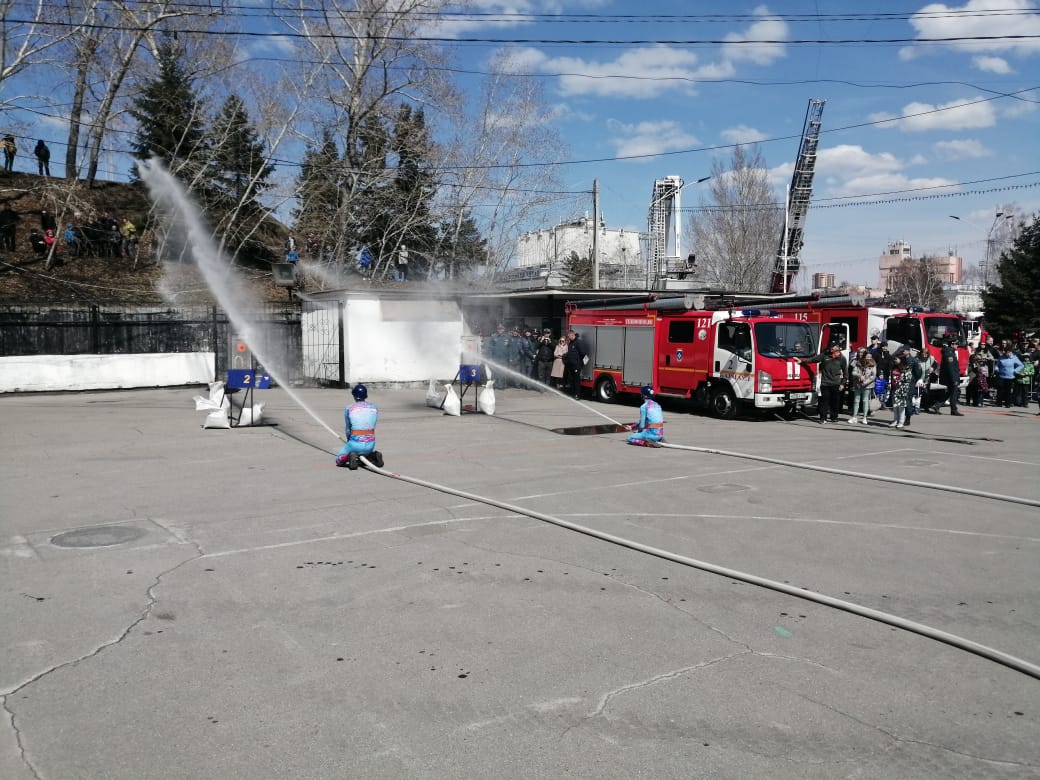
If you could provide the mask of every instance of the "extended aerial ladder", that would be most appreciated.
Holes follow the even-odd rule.
[[[785,221],[771,282],[770,293],[788,293],[791,289],[793,280],[799,269],[805,222],[811,198],[812,186],[823,109],[826,101],[821,99],[811,99],[807,110],[802,137],[787,197]]]

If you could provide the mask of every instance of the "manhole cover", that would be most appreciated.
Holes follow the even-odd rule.
[[[145,535],[146,531],[136,526],[102,526],[77,529],[59,534],[51,539],[51,543],[58,547],[75,548],[105,547],[123,544],[137,540]]]
[[[721,493],[738,492],[748,490],[750,486],[728,483],[720,483],[720,484],[698,487],[698,491],[709,493]]]
[[[923,459],[912,459],[906,461],[906,465],[915,466],[925,467],[941,465],[939,463],[934,461]]]

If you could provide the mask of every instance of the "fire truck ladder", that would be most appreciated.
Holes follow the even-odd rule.
[[[800,251],[802,246],[805,222],[811,198],[812,186],[823,109],[826,101],[821,99],[810,99],[802,136],[786,204],[786,218],[771,283],[771,293],[786,293],[790,291],[792,282],[800,267]]]

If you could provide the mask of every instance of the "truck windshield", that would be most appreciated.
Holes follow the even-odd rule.
[[[755,323],[754,328],[755,340],[758,353],[764,356],[785,358],[790,357],[807,357],[815,354],[816,326],[801,322],[776,322],[767,321]]]
[[[925,317],[925,325],[927,338],[929,343],[934,345],[939,344],[950,334],[955,335],[960,343],[963,339],[963,334],[961,330],[962,319],[955,317],[943,316]]]

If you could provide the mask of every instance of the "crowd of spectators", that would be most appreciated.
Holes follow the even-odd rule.
[[[30,226],[27,238],[28,249],[37,257],[55,254],[72,257],[92,257],[115,258],[136,256],[138,247],[138,229],[129,216],[120,221],[106,213],[86,222],[77,216],[77,220],[68,222],[60,230],[54,214],[45,209],[39,212],[39,225]],[[17,233],[22,217],[6,204],[0,211],[0,249],[13,252],[18,250]]]
[[[966,393],[966,402],[973,406],[983,406],[989,404],[1006,408],[1016,407],[1027,408],[1031,400],[1040,400],[1040,387],[1037,376],[1040,371],[1040,337],[1033,336],[1012,340],[1003,340],[997,345],[992,337],[980,344],[972,354],[969,363],[969,381]]]
[[[883,410],[892,410],[891,427],[909,427],[915,413],[941,414],[947,405],[951,416],[960,416],[961,392],[957,342],[952,335],[945,340],[938,362],[909,345],[894,352],[875,334],[867,347],[859,347],[848,364],[840,353],[840,344],[805,362],[819,362],[821,376],[827,375],[819,410],[821,422],[836,422],[841,405],[849,411],[848,424],[866,424],[869,418]],[[578,398],[580,394],[580,374],[586,358],[580,339],[570,331],[555,338],[551,328],[538,329],[522,325],[508,327],[500,322],[490,336],[483,338],[483,353],[492,363],[510,370],[496,375],[496,388],[552,386]],[[990,338],[971,353],[964,404],[975,407],[987,406],[1028,408],[1032,401],[1040,402],[1040,337],[1033,336],[996,343]]]

